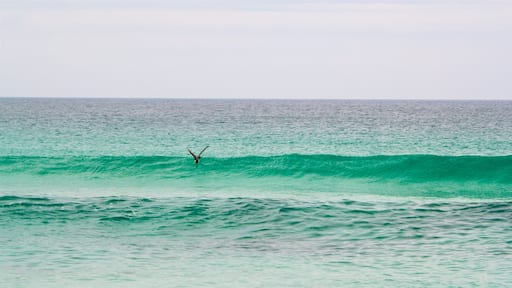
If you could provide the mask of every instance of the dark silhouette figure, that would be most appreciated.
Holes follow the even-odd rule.
[[[188,151],[193,157],[196,164],[198,164],[201,158],[202,153],[210,146],[206,146],[205,148],[201,150],[201,152],[196,156],[189,148]]]

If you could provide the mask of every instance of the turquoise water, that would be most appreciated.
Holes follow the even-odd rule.
[[[510,101],[340,101],[56,99],[0,99],[0,278],[6,287],[194,287],[512,287],[512,106]],[[195,165],[187,150],[199,151],[208,144],[200,164]]]

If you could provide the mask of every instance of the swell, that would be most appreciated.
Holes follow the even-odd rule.
[[[308,178],[337,179],[368,179],[375,182],[392,180],[404,183],[453,182],[468,182],[484,184],[512,184],[512,156],[452,156],[418,155],[365,156],[310,155],[291,154],[280,156],[256,156],[225,158],[205,157],[199,165],[195,165],[191,159],[184,157],[150,156],[93,156],[50,157],[0,156],[0,177],[6,177],[10,175],[51,176],[74,175],[89,178],[138,178],[161,179],[180,179],[204,176],[238,177],[247,178],[270,177],[288,179]]]

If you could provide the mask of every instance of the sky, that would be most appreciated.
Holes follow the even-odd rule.
[[[382,99],[512,99],[512,0],[379,0],[328,0],[322,1],[288,0],[36,0],[0,0],[0,97],[88,97],[163,98]]]

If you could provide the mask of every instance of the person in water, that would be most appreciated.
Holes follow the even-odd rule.
[[[188,151],[193,157],[196,164],[198,164],[201,158],[202,153],[210,146],[207,146],[196,156],[189,148]]]

